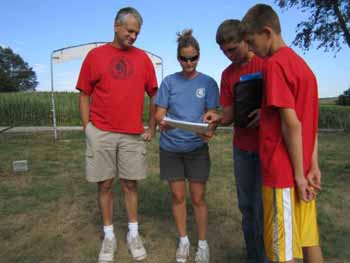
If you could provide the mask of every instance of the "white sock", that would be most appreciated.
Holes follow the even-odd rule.
[[[208,247],[208,245],[207,240],[199,240],[198,243],[198,247],[204,249]]]
[[[184,245],[189,243],[189,239],[187,235],[186,236],[180,237],[179,236],[180,242],[183,246]]]
[[[138,222],[129,222],[128,225],[129,232],[131,236],[131,237],[135,237],[139,235],[138,229],[139,227]]]
[[[114,230],[113,225],[108,225],[110,226],[104,226],[103,228],[105,236],[106,237],[109,239],[111,239],[115,237],[114,232]]]

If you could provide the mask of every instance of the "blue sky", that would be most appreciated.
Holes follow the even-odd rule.
[[[144,23],[142,30],[135,45],[139,47],[152,52],[162,57],[164,61],[164,73],[167,75],[180,70],[176,57],[176,33],[186,28],[192,28],[201,46],[201,59],[199,63],[198,70],[211,76],[219,83],[222,70],[230,63],[222,54],[215,42],[215,35],[218,25],[224,20],[230,18],[241,19],[247,9],[259,1],[242,0],[191,1],[179,0],[175,1],[141,0],[136,1],[106,0],[101,1],[93,0],[62,0],[58,1],[50,0],[3,0],[1,6],[2,11],[0,18],[0,45],[10,47],[24,58],[36,71],[39,83],[37,90],[42,91],[50,91],[50,54],[54,50],[69,46],[98,41],[111,41],[113,37],[113,25],[116,12],[121,8],[127,6],[132,6],[139,10],[143,17]],[[318,80],[320,97],[338,96],[345,90],[350,87],[350,48],[343,45],[343,50],[336,54],[324,52],[315,48],[304,54],[301,50],[295,48],[296,52],[303,56],[314,72]],[[63,64],[59,64],[54,67],[55,90],[74,91],[75,86],[81,64],[81,60]],[[282,34],[287,44],[291,43],[294,38],[296,26],[306,14],[294,9],[282,11],[272,1],[260,1],[260,2],[272,5],[280,16],[282,27]]]

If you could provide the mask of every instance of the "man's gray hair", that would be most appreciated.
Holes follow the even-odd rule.
[[[127,7],[120,9],[117,14],[115,20],[116,23],[118,23],[118,22],[122,24],[124,23],[127,16],[129,15],[133,15],[136,19],[141,27],[143,23],[143,21],[142,17],[138,11],[135,8],[131,7]]]

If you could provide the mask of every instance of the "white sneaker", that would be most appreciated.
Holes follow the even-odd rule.
[[[205,248],[198,247],[197,254],[196,252],[195,262],[198,263],[209,263],[210,261],[210,259],[209,246],[205,246],[207,247]]]
[[[114,238],[107,238],[105,237],[102,243],[101,249],[99,254],[98,261],[99,263],[112,262],[113,262],[114,256],[115,250],[116,252],[117,246],[116,239]]]
[[[188,257],[189,257],[190,243],[187,243],[183,244],[180,242],[179,241],[178,247],[176,251],[176,262],[178,263],[182,263],[186,262]]]
[[[135,236],[137,237],[132,237],[128,231],[127,236],[127,246],[134,260],[139,261],[140,261],[146,258],[147,256],[147,254],[142,241],[139,235]]]

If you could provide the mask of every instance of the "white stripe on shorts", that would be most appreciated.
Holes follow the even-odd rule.
[[[286,255],[285,261],[289,261],[293,259],[293,230],[292,209],[291,190],[290,188],[282,189],[283,193],[283,204],[284,222],[285,242],[285,257]]]
[[[274,224],[273,231],[273,248],[274,258],[276,258],[276,261],[280,261],[279,254],[279,245],[278,240],[279,242],[278,233],[278,228],[279,230],[278,221],[278,211],[277,200],[277,196],[276,189],[273,189],[273,226]]]

